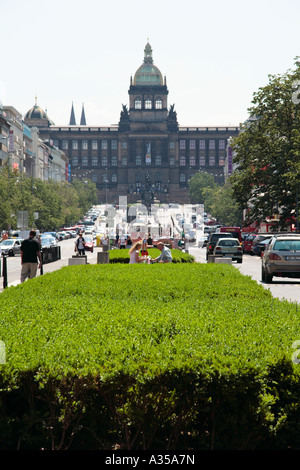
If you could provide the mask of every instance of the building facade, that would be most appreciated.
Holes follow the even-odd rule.
[[[187,187],[190,177],[199,171],[207,172],[213,174],[216,181],[223,182],[228,138],[238,135],[239,127],[179,127],[174,105],[168,106],[168,91],[166,79],[154,64],[151,45],[147,43],[144,50],[144,61],[130,80],[129,95],[129,106],[122,106],[118,126],[87,126],[83,106],[80,124],[76,125],[73,103],[69,125],[63,126],[55,126],[44,112],[34,117],[34,109],[30,110],[24,118],[26,125],[38,127],[42,140],[52,141],[55,146],[66,154],[69,161],[69,180],[78,178],[83,180],[90,179],[97,184],[99,202],[117,204],[120,196],[127,196],[129,203],[141,201],[145,204],[156,202],[166,203],[175,202],[183,204],[189,202]]]

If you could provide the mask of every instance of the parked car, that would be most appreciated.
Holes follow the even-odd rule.
[[[50,231],[52,232],[45,232],[41,235],[47,235],[51,236],[56,239],[58,239],[58,236],[56,232]]]
[[[252,254],[251,251],[252,245],[255,239],[257,238],[258,234],[249,234],[249,236],[244,239],[243,244],[243,249],[244,253]]]
[[[262,281],[268,283],[272,282],[273,276],[281,277],[300,278],[300,234],[286,234],[284,235],[279,235],[273,236],[266,248],[262,257],[261,273]]]
[[[24,239],[18,238],[14,238],[12,239],[7,239],[2,241],[0,245],[0,253],[5,254],[9,256],[13,256],[21,253],[21,244],[23,240]]]
[[[214,233],[210,234],[208,241],[206,245],[206,260],[208,260],[208,255],[212,255],[217,241],[218,240],[221,238],[232,238],[231,234],[229,233]]]
[[[269,236],[262,239],[263,240],[258,240],[253,243],[251,249],[252,254],[261,257],[263,252],[264,251],[266,246],[270,241],[272,237],[273,236]]]
[[[46,235],[42,234],[40,238],[41,243],[41,247],[44,248],[48,248],[52,246],[57,246],[57,242],[56,238],[53,237],[49,235]]]
[[[216,256],[224,257],[228,257],[232,258],[233,262],[235,259],[238,263],[242,263],[243,256],[243,252],[242,247],[238,239],[236,238],[231,238],[225,237],[227,238],[219,238],[216,243],[213,253]]]
[[[90,237],[84,236],[85,244],[85,251],[91,251],[93,254],[94,247],[94,243],[92,237]]]

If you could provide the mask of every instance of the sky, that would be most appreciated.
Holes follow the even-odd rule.
[[[110,126],[118,123],[123,103],[129,107],[129,93],[130,79],[143,62],[145,44],[149,41],[152,47],[154,63],[166,77],[168,90],[168,106],[175,104],[179,126],[237,126],[246,120],[254,92],[267,84],[269,74],[282,74],[295,68],[295,58],[300,55],[300,0],[211,0],[120,0],[107,1],[99,0],[0,0],[0,34],[1,52],[0,75],[0,101],[17,109],[23,116],[36,103],[45,110],[55,125],[68,125],[73,102],[77,124],[79,124],[83,103],[87,124],[93,126]]]

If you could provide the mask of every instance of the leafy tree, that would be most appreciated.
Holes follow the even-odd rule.
[[[42,231],[47,230],[53,230],[65,225],[69,225],[75,223],[89,208],[89,207],[97,202],[97,193],[95,184],[90,181],[86,183],[78,181],[73,184],[57,182],[51,180],[45,181],[35,178],[26,178],[17,171],[12,171],[7,167],[0,168],[0,200],[4,201],[0,206],[0,227],[3,229],[17,228],[17,215],[18,211],[28,211],[28,226],[37,228]],[[38,212],[38,218],[36,221],[33,213]]]
[[[210,174],[205,172],[198,172],[190,178],[188,186],[189,196],[193,203],[201,204],[205,204],[205,191],[207,188],[215,190],[217,186],[214,181],[214,177]]]
[[[234,162],[237,167],[231,179],[234,197],[239,204],[247,210],[247,216],[246,223],[261,222],[275,215],[280,216],[275,228],[284,228],[291,220],[295,220],[297,195],[299,190],[300,170],[300,105],[296,105],[292,98],[293,85],[300,76],[300,63],[295,71],[288,71],[282,75],[270,75],[268,84],[257,91],[253,96],[252,106],[249,110],[250,118],[242,127],[240,134],[233,142]]]
[[[229,179],[224,185],[217,188],[204,188],[204,194],[206,203],[205,204],[206,211],[208,212],[215,218],[220,222],[226,225],[233,226],[241,226],[243,218],[243,212],[236,201],[234,200],[232,187]]]

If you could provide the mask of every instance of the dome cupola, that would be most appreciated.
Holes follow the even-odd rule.
[[[36,97],[35,105],[25,114],[24,118],[24,122],[30,127],[34,126],[38,127],[43,126],[49,127],[48,126],[53,124],[53,122],[48,118],[47,114],[41,107],[37,105],[37,99]]]
[[[133,82],[134,86],[164,86],[162,75],[160,71],[153,63],[152,50],[151,46],[148,41],[145,47],[144,52],[144,61],[142,65],[138,69],[135,74]]]

